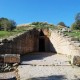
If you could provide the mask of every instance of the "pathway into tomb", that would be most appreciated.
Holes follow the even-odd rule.
[[[22,56],[21,57],[21,63],[18,68],[18,72],[20,80],[80,80],[80,67],[74,66],[71,65],[70,62],[69,58],[65,55],[60,54],[48,53],[40,52],[42,53],[30,53],[26,55]]]

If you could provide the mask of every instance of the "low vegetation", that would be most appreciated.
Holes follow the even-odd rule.
[[[64,32],[65,35],[72,37],[80,41],[80,31],[78,30],[74,30],[70,32]]]
[[[51,28],[52,29],[56,28],[54,24],[50,24],[46,22],[34,22],[29,25],[33,25],[33,27],[38,29],[43,28],[41,29],[47,28]]]
[[[12,31],[0,31],[0,38],[4,38],[15,35],[19,33],[22,33],[24,31],[20,30],[14,30]]]

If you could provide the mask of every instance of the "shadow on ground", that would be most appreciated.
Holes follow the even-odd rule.
[[[28,80],[67,80],[67,78],[63,75],[52,75],[54,76],[42,77],[35,78],[27,79]]]
[[[0,79],[1,80],[17,80],[16,77],[12,77],[14,78],[4,79]]]
[[[36,53],[31,53],[24,55],[21,56],[21,63],[25,61],[26,61],[39,60],[41,60],[45,58],[56,54],[57,53],[52,53],[48,52],[50,53],[46,52],[34,52]]]

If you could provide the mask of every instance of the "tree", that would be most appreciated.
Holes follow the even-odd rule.
[[[16,22],[14,20],[10,20],[9,22],[11,27],[10,29],[12,30],[16,28]]]
[[[0,18],[0,30],[6,30],[4,31],[13,30],[16,26],[16,22],[12,20],[10,20],[6,18]]]
[[[72,31],[73,30],[77,30],[77,24],[75,23],[74,22],[71,26]]]
[[[75,21],[76,21],[80,20],[80,13],[77,13],[76,17],[75,15]]]
[[[59,22],[58,25],[66,27],[65,23],[63,22]]]
[[[76,17],[75,15],[75,22],[72,24],[71,29],[74,30],[80,30],[80,13],[77,13]]]

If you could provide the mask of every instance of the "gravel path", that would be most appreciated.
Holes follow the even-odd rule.
[[[55,55],[51,53],[37,53],[33,55],[32,54],[30,55],[26,55],[22,57],[22,62],[20,66],[18,68],[19,72],[20,80],[80,80],[80,67],[75,66],[71,66],[71,64],[69,64],[69,60],[67,56],[58,54],[55,54]]]
[[[22,66],[21,70],[20,68],[20,74],[19,72],[21,79],[19,80],[31,80],[29,79],[34,80],[80,80],[80,70],[79,72],[80,68],[75,68],[77,67],[74,68],[70,66],[31,66],[27,65],[29,66]]]

